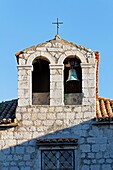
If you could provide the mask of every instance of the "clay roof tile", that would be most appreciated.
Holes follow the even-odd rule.
[[[0,103],[0,124],[4,124],[11,123],[13,122],[16,116],[15,114],[17,105],[17,99],[14,100],[8,101],[7,101]]]
[[[113,100],[105,98],[99,97],[96,99],[96,117],[98,121],[103,121],[101,120],[108,121],[113,119]]]

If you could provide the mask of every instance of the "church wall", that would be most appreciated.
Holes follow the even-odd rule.
[[[95,121],[93,120],[94,116],[93,116],[95,111],[94,107],[89,105],[85,106],[65,106],[64,107],[60,106],[39,106],[17,107],[17,118],[19,122],[18,127],[0,129],[0,170],[35,170],[39,169],[40,158],[38,154],[37,140],[39,137],[48,138],[46,137],[53,138],[77,138],[78,142],[76,155],[75,164],[77,164],[76,170],[92,170],[96,169],[99,170],[103,170],[107,169],[112,170],[113,168],[113,147],[112,149],[113,143],[113,125],[92,125]]]

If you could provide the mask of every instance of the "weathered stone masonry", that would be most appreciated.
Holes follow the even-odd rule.
[[[0,155],[1,169],[23,169],[38,169],[37,166],[38,158],[37,154],[38,150],[36,143],[36,139],[39,137],[52,137],[52,138],[56,137],[60,138],[61,137],[68,138],[66,137],[73,138],[78,138],[77,154],[77,158],[79,161],[79,169],[86,170],[91,169],[91,170],[95,169],[104,170],[105,168],[109,169],[109,170],[113,168],[113,161],[112,163],[113,155],[112,143],[113,139],[113,129],[112,125],[103,126],[99,126],[92,125],[93,121],[89,120],[91,119],[94,108],[85,106],[81,107],[68,106],[62,107],[61,106],[57,107],[51,106],[52,107],[47,106],[43,106],[43,108],[40,106],[30,107],[18,107],[17,113],[18,115],[19,126],[15,128],[8,129],[0,132],[1,139],[0,142],[1,151]]]

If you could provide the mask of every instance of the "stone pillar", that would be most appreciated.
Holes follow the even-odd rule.
[[[32,66],[28,66],[22,65],[23,66],[18,66],[18,106],[24,106],[31,105],[32,103]]]
[[[82,70],[82,86],[83,100],[82,104],[85,105],[94,105],[95,107],[96,103],[96,69],[95,64],[91,64],[87,63],[89,64],[83,64],[82,62],[81,66]]]
[[[64,105],[64,82],[63,84],[64,80],[64,75],[63,73],[64,69],[64,65],[60,65],[56,64],[57,65],[51,65],[50,63],[50,105],[53,106]]]

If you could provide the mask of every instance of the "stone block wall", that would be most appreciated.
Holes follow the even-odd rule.
[[[27,105],[31,105],[32,97],[32,82],[31,84],[32,80],[32,74],[31,76],[32,72],[32,66],[25,66],[27,65],[21,66],[19,64],[18,69],[18,105],[20,106]]]
[[[55,64],[57,65],[50,65],[50,105],[54,106],[57,105],[55,106],[60,105],[64,105],[64,94],[63,79],[63,65],[59,65]]]
[[[82,104],[85,105],[93,105],[91,104],[95,105],[96,99],[96,73],[95,75],[96,71],[95,64],[81,64],[82,70],[82,86],[83,100]]]
[[[54,138],[58,137],[59,138],[78,138],[78,143],[76,155],[75,163],[78,163],[78,170],[95,170],[93,169],[102,170],[113,170],[113,137],[112,139],[113,133],[113,125],[108,125],[104,126],[100,125],[97,126],[93,125],[94,121],[93,119],[95,111],[94,107],[89,105],[90,106],[65,106],[64,107],[60,106],[41,106],[17,107],[17,118],[19,123],[17,127],[8,128],[0,129],[0,170],[39,170],[38,167],[39,158],[38,151],[37,142],[36,142],[39,137],[48,138],[46,137]]]

